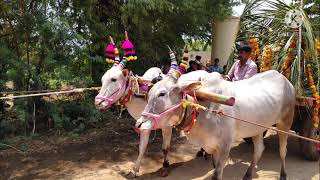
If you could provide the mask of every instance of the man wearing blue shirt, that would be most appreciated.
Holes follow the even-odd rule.
[[[213,72],[217,72],[221,74],[223,73],[223,69],[219,66],[219,60],[220,59],[216,58],[215,57],[214,64],[209,67],[209,71],[210,73]]]

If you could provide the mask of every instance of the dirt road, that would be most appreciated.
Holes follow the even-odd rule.
[[[126,127],[116,131],[94,132],[71,142],[58,139],[48,140],[54,138],[50,137],[45,141],[43,140],[32,141],[29,146],[35,149],[29,152],[26,156],[19,155],[11,150],[0,151],[0,179],[65,179],[92,180],[125,179],[123,175],[132,167],[138,154],[138,137],[130,130]],[[200,158],[194,158],[198,148],[191,145],[183,138],[175,137],[172,144],[172,150],[169,157],[170,164],[170,173],[168,177],[164,178],[159,177],[159,170],[162,164],[161,141],[161,136],[156,141],[150,144],[143,162],[140,174],[138,179],[175,180],[186,180],[190,179],[201,180],[206,180],[211,179],[212,171],[211,161]],[[319,180],[319,162],[310,162],[303,159],[299,154],[298,144],[296,139],[290,137],[288,147],[287,166],[288,180]],[[254,175],[254,179],[279,179],[280,162],[278,150],[278,141],[276,136],[270,136],[265,139],[266,149]],[[232,149],[231,156],[224,171],[224,179],[228,180],[241,179],[251,159],[252,146],[243,142],[236,146]]]

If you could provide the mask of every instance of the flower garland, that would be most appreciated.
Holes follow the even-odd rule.
[[[258,46],[256,46],[257,42],[257,38],[250,38],[248,41],[248,42],[252,49],[251,50],[249,57],[252,61],[255,61],[256,57],[255,59],[256,55],[256,50],[254,49]]]
[[[262,58],[261,51],[259,47],[258,39],[256,38],[250,38],[248,42],[252,49],[251,50],[249,57],[252,61],[255,61],[257,58],[257,63],[258,61],[260,68],[262,65]]]
[[[315,44],[316,48],[315,46],[316,52],[320,53],[320,40],[318,39],[316,39]]]
[[[310,89],[311,89],[316,100],[316,107],[314,109],[314,127],[317,128],[318,128],[319,122],[319,117],[318,119],[320,104],[320,97],[316,87],[314,81],[313,77],[311,64],[307,64],[307,67],[306,72],[308,83],[309,81]]]
[[[291,73],[291,66],[295,57],[295,55],[294,50],[296,45],[294,39],[292,39],[290,43],[290,44],[286,58],[282,66],[281,71],[282,69],[282,74],[284,74],[289,80]]]
[[[260,71],[263,72],[270,70],[271,70],[272,66],[272,50],[270,46],[266,46],[264,52],[263,57],[263,61]]]

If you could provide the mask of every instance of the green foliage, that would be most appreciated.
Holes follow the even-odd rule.
[[[100,86],[101,75],[111,66],[104,61],[104,50],[108,42],[107,36],[112,35],[119,48],[124,38],[124,31],[128,30],[130,38],[135,44],[139,60],[135,62],[128,63],[128,68],[132,69],[135,73],[142,74],[147,68],[167,63],[169,59],[166,44],[177,50],[182,49],[188,41],[196,42],[194,47],[203,46],[210,46],[211,40],[212,23],[215,18],[222,18],[231,14],[231,6],[235,4],[233,0],[219,0],[215,1],[205,0],[194,1],[190,0],[132,0],[128,1],[108,0],[67,0],[63,1],[47,0],[38,1],[30,0],[22,0],[20,1],[0,1],[0,91],[24,90],[40,90],[45,89],[58,90],[64,87],[81,87]],[[33,130],[33,125],[36,121],[35,133],[55,129],[78,133],[111,117],[110,112],[101,112],[95,109],[93,102],[94,94],[87,93],[79,97],[54,100],[40,97],[14,100],[12,109],[5,108],[6,102],[0,101],[0,136],[20,134],[30,134]],[[10,81],[14,85],[13,89],[5,85]]]
[[[292,70],[290,79],[292,84],[301,85],[303,86],[295,86],[299,92],[308,88],[309,84],[303,83],[306,81],[305,68],[301,68],[302,76],[299,78],[299,64],[304,63],[302,64],[312,63],[314,70],[314,78],[317,81],[318,89],[320,88],[320,82],[318,78],[320,75],[320,58],[316,57],[315,42],[315,37],[319,30],[318,26],[320,15],[319,0],[314,1],[310,0],[305,1],[303,8],[300,7],[300,2],[295,2],[288,4],[280,0],[252,0],[246,2],[246,6],[241,17],[240,31],[237,37],[238,41],[246,41],[250,38],[255,37],[259,39],[259,45],[261,50],[266,45],[271,45],[274,50],[273,53],[274,69],[281,70],[281,67],[287,55],[289,46],[292,39],[296,39],[296,44],[298,44],[298,36],[297,29],[295,30],[286,26],[284,21],[286,13],[291,10],[295,9],[301,12],[303,17],[303,24],[301,25],[302,33],[302,39],[301,58],[296,57],[291,69]],[[307,49],[310,55],[310,59],[304,59],[304,53]]]

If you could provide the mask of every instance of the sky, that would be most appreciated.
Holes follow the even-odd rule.
[[[233,15],[236,16],[240,16],[242,13],[245,6],[246,5],[239,5],[241,6],[237,6],[233,7]],[[289,3],[293,1],[291,0],[281,0],[283,1],[288,4]]]

